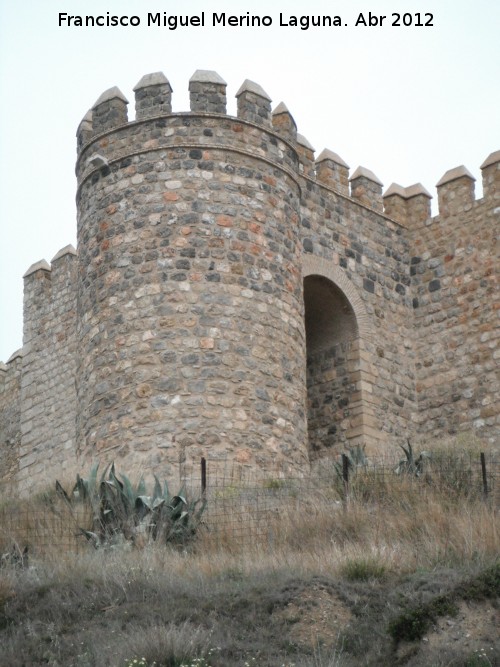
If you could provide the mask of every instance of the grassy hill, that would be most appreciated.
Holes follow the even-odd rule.
[[[373,666],[482,667],[500,664],[500,522],[494,497],[485,501],[455,470],[446,483],[435,484],[436,476],[378,476],[360,469],[352,478],[348,499],[335,478],[327,485],[319,478],[289,487],[281,480],[267,481],[265,497],[273,499],[265,514],[252,516],[264,501],[242,487],[229,486],[214,493],[204,522],[193,541],[179,547],[123,538],[95,549],[89,544],[73,554],[59,546],[29,555],[27,562],[7,551],[0,572],[0,666],[11,667],[46,665],[65,667],[293,667]],[[53,497],[30,509],[50,514],[59,501]],[[230,521],[245,521],[245,534],[229,530]],[[227,511],[226,524],[214,510],[222,501]]]

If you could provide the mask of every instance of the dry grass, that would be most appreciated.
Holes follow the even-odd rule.
[[[195,544],[186,552],[167,551],[172,567],[183,569],[186,557],[196,569],[206,571],[233,562],[243,569],[280,566],[285,563],[307,573],[339,572],[357,554],[383,562],[386,569],[398,574],[408,573],[420,568],[431,569],[437,565],[458,566],[465,564],[488,562],[500,552],[499,509],[492,498],[486,503],[481,494],[480,479],[472,480],[469,451],[443,466],[443,460],[450,454],[446,449],[439,449],[439,467],[429,468],[422,478],[394,474],[390,468],[360,468],[351,478],[347,498],[341,480],[335,476],[287,480],[261,480],[260,485],[250,486],[233,483],[209,489],[208,506]],[[26,544],[30,544],[30,555],[43,554],[46,559],[53,553],[59,562],[64,552],[72,560],[75,553],[85,553],[91,548],[80,534],[79,527],[88,527],[90,516],[85,507],[70,508],[51,492],[32,500],[0,507],[0,554],[9,550],[20,551]],[[134,547],[125,544],[121,552]]]
[[[194,559],[208,556],[212,564],[219,556],[247,559],[254,565],[264,559],[266,568],[275,563],[287,563],[308,572],[338,571],[358,553],[383,561],[386,568],[400,574],[441,565],[458,566],[472,562],[487,562],[500,552],[499,512],[492,503],[484,502],[479,494],[454,493],[447,487],[437,489],[425,486],[427,481],[404,478],[377,477],[369,481],[363,472],[352,485],[348,502],[340,502],[339,496],[326,487],[312,492],[310,483],[302,490],[298,484],[290,495],[276,495],[274,504],[269,502],[266,514],[254,515],[251,504],[234,496],[232,500],[233,514],[245,516],[245,532],[235,539],[233,521],[210,522],[210,530],[202,534]]]
[[[141,547],[125,544],[95,551],[74,534],[86,515],[73,516],[53,497],[38,507],[27,502],[17,508],[17,533],[8,530],[4,514],[0,542],[22,548],[28,533],[33,541],[29,567],[21,568],[13,560],[0,570],[0,664],[90,667],[124,667],[132,658],[145,657],[147,666],[174,667],[196,664],[200,667],[279,667],[293,664],[297,667],[350,667],[397,664],[397,650],[387,629],[394,618],[403,617],[408,607],[435,610],[435,600],[464,598],[464,591],[480,590],[480,595],[488,597],[488,590],[464,584],[497,562],[500,551],[499,509],[466,484],[471,480],[456,463],[447,481],[436,484],[436,475],[418,479],[367,470],[358,472],[351,480],[349,496],[345,499],[339,479],[273,480],[251,487],[234,484],[210,490],[206,524],[188,549],[177,549],[151,544]],[[310,629],[320,620],[318,590],[330,605],[327,609],[344,607],[354,620],[350,627],[330,628],[328,636],[338,637],[334,644],[325,644],[318,634],[317,644],[297,644],[293,631],[307,615]],[[410,664],[464,665],[441,647],[439,657],[419,663],[417,644]],[[471,661],[480,645],[470,644]],[[499,642],[492,642],[491,650],[500,650]]]
[[[454,568],[440,566],[400,576],[379,551],[366,552],[347,544],[343,551],[316,553],[274,551],[260,555],[257,549],[244,552],[181,553],[152,545],[140,551],[105,550],[76,555],[71,561],[55,558],[34,563],[28,570],[10,569],[0,575],[0,663],[14,667],[25,665],[123,667],[129,659],[145,657],[145,665],[167,667],[190,664],[206,667],[244,667],[246,663],[260,667],[281,667],[368,666],[396,664],[395,647],[389,634],[390,621],[401,616],[404,625],[406,607],[435,610],[434,601],[469,589],[480,599],[489,592],[464,584],[493,562],[470,563]],[[329,626],[318,606],[319,591],[323,591],[322,597],[350,610],[351,626]],[[313,618],[338,639],[332,644],[325,644],[321,630],[305,644],[296,642],[301,633],[292,633],[304,621],[311,634],[317,627]],[[418,662],[414,656],[412,664],[466,665],[458,662]],[[487,646],[499,651],[499,641]],[[481,646],[471,643],[471,654]],[[296,612],[291,616],[284,612],[292,607]],[[340,562],[334,561],[337,553],[343,558]]]
[[[500,523],[498,509],[479,498],[451,497],[448,491],[428,489],[424,492],[415,480],[398,479],[391,487],[386,479],[382,493],[367,503],[365,490],[360,501],[354,488],[348,502],[341,502],[334,493],[310,491],[310,484],[302,490],[296,483],[291,494],[278,492],[267,498],[267,508],[254,513],[254,506],[247,492],[241,498],[239,489],[231,491],[231,499],[224,498],[224,511],[214,516],[208,510],[206,526],[200,530],[197,540],[189,549],[180,551],[151,546],[140,550],[140,563],[150,562],[152,567],[167,568],[178,576],[186,577],[195,572],[208,577],[220,576],[227,571],[237,571],[247,574],[261,570],[271,571],[285,567],[300,574],[341,575],[352,561],[362,556],[367,561],[383,564],[384,570],[399,575],[440,566],[455,567],[488,563],[500,553]],[[50,513],[45,507],[41,517],[35,508],[25,505],[22,515],[26,521],[19,527],[15,544],[21,547],[25,536],[30,533],[36,545],[42,546],[43,561],[70,568],[98,557],[81,536],[76,536],[78,525],[85,524],[85,513],[76,518],[56,503],[55,520],[51,523]],[[137,563],[138,549],[129,544],[116,548],[121,564]],[[241,515],[244,519],[244,529],[240,530],[238,520]],[[369,486],[365,479],[363,489]]]

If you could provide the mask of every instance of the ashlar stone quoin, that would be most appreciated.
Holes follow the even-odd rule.
[[[500,151],[490,154],[482,165],[484,197],[475,199],[473,175],[463,166],[448,170],[438,184],[439,215],[431,217],[429,192],[420,184],[384,188],[372,170],[359,166],[349,178],[349,165],[331,149],[324,149],[315,162],[313,146],[298,131],[291,111],[281,102],[272,113],[270,95],[247,78],[237,90],[237,117],[226,115],[226,81],[216,72],[197,70],[189,81],[191,111],[172,113],[172,87],[162,71],[143,76],[134,89],[136,120],[128,120],[128,100],[117,86],[103,92],[77,128],[77,249],[67,245],[52,260],[35,262],[24,276],[24,346],[0,367],[0,481],[22,493],[88,467],[92,461],[115,462],[128,474],[154,472],[166,478],[190,473],[201,457],[278,474],[301,474],[350,446],[365,445],[368,453],[384,453],[409,439],[423,441],[469,431],[490,442],[498,438],[500,394],[498,370],[498,252],[495,243],[500,214]]]

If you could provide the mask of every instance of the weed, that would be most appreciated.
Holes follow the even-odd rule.
[[[390,623],[388,629],[389,633],[395,642],[420,640],[427,632],[433,623],[441,616],[454,616],[458,613],[458,609],[452,600],[445,596],[439,596],[427,604],[420,605],[402,614]]]
[[[286,482],[284,479],[270,478],[266,480],[265,479],[263,485],[265,489],[272,490],[280,490],[286,487]]]
[[[490,647],[489,651],[483,648],[475,650],[471,655],[467,657],[464,663],[465,667],[493,667],[494,663],[493,664],[494,656],[490,653],[494,650]]]
[[[500,560],[480,573],[475,577],[463,583],[456,592],[463,600],[479,600],[491,598],[500,598]]]
[[[343,576],[349,581],[367,581],[373,579],[382,580],[386,578],[387,574],[387,567],[381,562],[379,560],[367,558],[362,558],[360,559],[356,559],[348,560],[341,566],[340,571]]]

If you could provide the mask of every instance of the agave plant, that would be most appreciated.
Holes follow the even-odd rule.
[[[88,479],[77,476],[76,484],[69,496],[57,481],[56,490],[72,508],[79,503],[85,503],[91,510],[91,529],[79,527],[80,532],[97,548],[123,539],[135,543],[140,537],[166,543],[184,544],[194,537],[199,526],[206,502],[199,499],[188,501],[184,487],[177,495],[171,495],[166,480],[162,485],[155,475],[152,495],[148,495],[145,482],[142,477],[135,486],[126,475],[116,473],[114,464],[108,465],[99,476],[99,462],[92,466]]]
[[[350,466],[354,468],[359,467],[363,467],[368,464],[368,460],[366,456],[365,447],[367,446],[358,444],[354,446],[350,446],[345,454],[349,461]]]
[[[358,445],[348,447],[340,456],[340,460],[334,462],[333,469],[340,480],[342,480],[344,476],[344,471],[343,458],[347,459],[347,464],[350,471],[354,472],[359,468],[363,468],[367,466],[368,462],[365,452],[365,445],[356,444]]]
[[[419,477],[423,472],[425,461],[431,458],[430,453],[423,451],[416,459],[410,442],[408,439],[407,443],[408,447],[406,449],[403,445],[399,445],[407,457],[399,462],[395,469],[395,474],[410,474]]]

